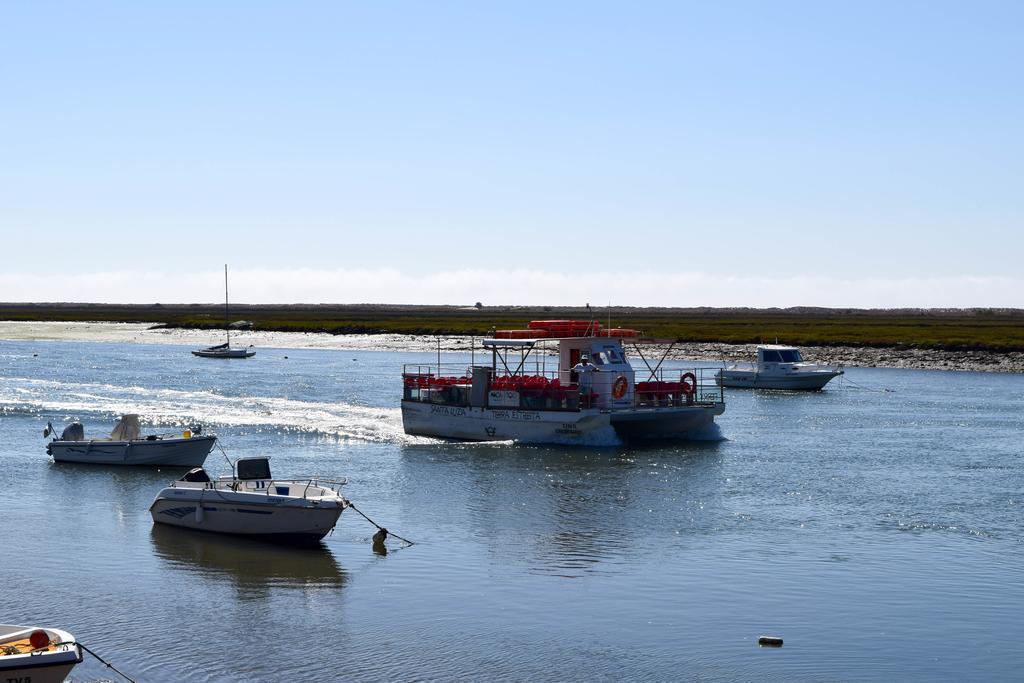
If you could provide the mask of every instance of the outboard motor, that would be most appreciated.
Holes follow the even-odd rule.
[[[81,441],[85,440],[84,431],[84,426],[78,422],[74,422],[66,427],[63,431],[60,438],[61,441]]]
[[[202,467],[196,467],[187,472],[181,479],[180,481],[205,483],[212,481],[209,476]]]

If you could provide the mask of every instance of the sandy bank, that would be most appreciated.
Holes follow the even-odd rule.
[[[1024,372],[1024,352],[997,353],[982,351],[958,352],[904,348],[828,347],[804,347],[804,355],[809,361],[841,364],[851,367],[884,367],[1018,373]],[[91,322],[4,322],[0,323],[0,340],[39,340],[161,344],[200,346],[223,342],[223,334],[205,330],[171,329],[150,329],[150,324]],[[418,351],[430,352],[437,349],[437,337],[390,334],[373,334],[335,335],[320,333],[274,332],[232,332],[232,343],[267,348],[349,349],[357,350]],[[692,343],[678,345],[668,357],[674,360],[728,361],[750,361],[754,356],[754,345]],[[448,351],[468,351],[471,343],[468,337],[441,337],[441,349]]]

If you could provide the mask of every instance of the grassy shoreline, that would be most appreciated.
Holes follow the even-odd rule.
[[[898,310],[798,308],[780,309],[664,308],[614,307],[610,309],[594,309],[593,317],[607,325],[609,313],[613,326],[639,329],[649,336],[683,342],[745,344],[776,341],[809,347],[830,346],[927,349],[951,351],[1024,352],[1024,309],[902,309]],[[479,307],[380,305],[231,305],[231,319],[251,321],[254,331],[315,332],[334,334],[485,335],[492,329],[522,329],[533,319],[590,319],[586,308],[550,307]],[[224,307],[214,304],[166,304],[138,305],[61,303],[47,304],[0,303],[0,320],[47,322],[124,322],[149,323],[159,327],[189,329],[223,329]]]

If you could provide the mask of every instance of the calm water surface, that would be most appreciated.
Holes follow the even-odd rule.
[[[404,436],[397,406],[402,362],[430,362],[432,354],[261,349],[251,361],[194,359],[185,347],[62,342],[0,342],[0,581],[4,587],[0,622],[59,625],[140,681],[463,680],[1013,680],[1024,670],[1024,463],[1024,376],[854,369],[847,376],[866,390],[836,384],[817,394],[729,391],[719,439],[639,448],[612,444],[598,449],[449,444]],[[147,509],[157,490],[182,471],[57,465],[44,454],[43,426],[82,419],[88,435],[107,434],[121,412],[138,412],[150,428],[175,429],[198,422],[218,434],[231,457],[269,453],[277,476],[317,474],[349,477],[345,494],[376,521],[419,543],[381,557],[371,551],[372,526],[349,511],[320,549],[301,551],[153,525]],[[88,657],[72,680],[111,680],[109,671]],[[764,633],[785,637],[783,649],[759,649],[755,639]],[[218,475],[229,469],[217,450],[206,463]]]

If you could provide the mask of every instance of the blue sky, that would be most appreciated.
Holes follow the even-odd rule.
[[[0,221],[6,245],[0,301],[214,301],[224,262],[231,263],[233,299],[247,301],[570,304],[591,301],[629,305],[1024,306],[1021,263],[1024,252],[1024,2],[413,3],[279,2],[39,2],[5,3],[0,9]]]

